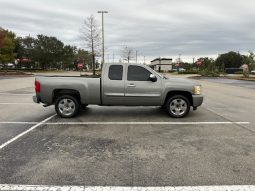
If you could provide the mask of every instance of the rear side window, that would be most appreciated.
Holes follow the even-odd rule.
[[[122,80],[123,72],[123,66],[121,65],[111,65],[109,68],[109,72],[108,76],[110,80]]]
[[[130,65],[129,67],[128,65],[128,73],[127,80],[130,81],[150,81],[149,77],[150,77],[151,72],[150,72],[146,69],[142,67],[138,66],[134,66]]]

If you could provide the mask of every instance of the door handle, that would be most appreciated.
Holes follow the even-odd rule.
[[[137,87],[133,84],[129,84],[128,87]]]

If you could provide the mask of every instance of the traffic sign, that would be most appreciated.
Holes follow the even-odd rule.
[[[82,70],[84,66],[83,67],[83,63],[78,63],[77,66],[78,69]]]

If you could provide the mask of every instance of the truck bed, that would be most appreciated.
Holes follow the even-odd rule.
[[[40,98],[42,103],[51,104],[52,104],[53,100],[53,96],[54,92],[63,89],[69,89],[78,91],[80,93],[81,101],[82,104],[101,104],[101,92],[100,90],[101,78],[88,78],[77,76],[36,76],[36,81],[39,81],[41,90],[38,94],[37,96]]]

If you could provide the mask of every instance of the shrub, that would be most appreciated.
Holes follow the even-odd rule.
[[[200,71],[199,74],[204,77],[219,77],[220,75],[221,74],[217,71],[213,71],[203,70],[204,71]]]
[[[189,70],[185,71],[179,71],[179,74],[198,74],[199,72],[195,70]]]
[[[237,71],[233,74],[243,74],[243,71]]]

